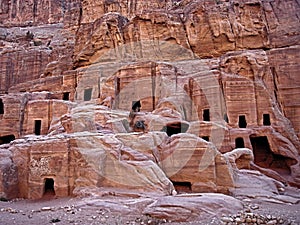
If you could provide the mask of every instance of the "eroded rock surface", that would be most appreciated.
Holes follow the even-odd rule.
[[[152,193],[160,196],[196,192],[216,192],[251,198],[270,198],[295,204],[299,196],[285,197],[289,186],[299,187],[300,180],[299,159],[300,142],[299,65],[299,2],[295,0],[216,1],[212,0],[162,1],[155,0],[141,1],[92,1],[88,0],[48,1],[37,0],[25,1],[1,1],[0,9],[0,197],[4,199],[25,198],[38,199],[50,193],[60,196],[79,195],[100,195],[102,188],[114,188],[141,193]],[[175,219],[181,221],[205,217],[198,204],[207,206],[207,211],[225,208],[224,202],[219,199],[211,206],[198,195],[194,196],[167,197],[151,202],[142,213],[161,218],[173,218],[175,209],[180,209],[181,214]],[[229,197],[223,197],[232,202],[233,209],[240,208],[239,202]],[[182,207],[178,207],[177,197],[182,200]],[[211,200],[217,195],[207,195]]]

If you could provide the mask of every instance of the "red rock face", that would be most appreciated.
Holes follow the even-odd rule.
[[[0,170],[14,177],[0,176],[0,197],[10,197],[41,198],[50,182],[57,196],[81,194],[88,188],[113,187],[169,194],[176,191],[229,193],[231,188],[235,186],[238,169],[255,169],[281,182],[299,187],[300,112],[299,45],[299,4],[294,0],[284,1],[160,1],[156,0],[142,1],[130,0],[104,1],[50,1],[34,0],[30,1],[2,1],[0,5],[0,125],[0,149],[4,152]],[[133,105],[139,101],[138,109]]]
[[[58,23],[63,21],[63,13],[65,10],[66,4],[65,6],[65,1],[33,0],[23,1],[19,0],[15,1],[6,0],[2,1],[0,6],[1,12],[1,16],[0,20],[2,25],[9,26],[28,26],[44,24]]]

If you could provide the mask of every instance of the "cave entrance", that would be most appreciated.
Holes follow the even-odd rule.
[[[54,184],[54,179],[52,178],[46,178],[44,181],[44,196],[47,195],[52,196],[50,195],[55,195]]]
[[[0,114],[4,114],[4,105],[2,99],[0,99]]]
[[[242,128],[246,128],[247,127],[246,116],[244,115],[240,115],[239,118],[239,127]]]
[[[191,182],[180,182],[172,181],[173,184],[175,189],[177,192],[178,193],[190,193],[192,192],[192,188],[190,187],[192,187]]]
[[[41,133],[41,120],[35,120],[34,127],[34,131],[35,135],[40,135]]]
[[[275,154],[271,151],[267,136],[261,136],[259,137],[250,137],[251,144],[253,149],[254,157],[254,163],[261,167],[271,169],[283,175],[291,175],[290,166],[295,164],[296,160],[277,154]]]
[[[15,140],[15,136],[13,135],[8,135],[0,137],[0,146],[2,144],[6,144],[11,142],[11,141]]]
[[[235,147],[238,148],[244,148],[245,147],[244,143],[244,139],[240,137],[239,137],[235,139]]]
[[[172,136],[172,135],[180,133],[184,133],[188,130],[189,126],[189,125],[184,123],[178,122],[173,122],[175,123],[170,123],[163,127],[162,131],[165,131],[166,132],[168,136]]]

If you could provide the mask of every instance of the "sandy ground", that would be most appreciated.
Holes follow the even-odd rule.
[[[91,203],[96,199],[86,198],[58,198],[49,195],[39,200],[30,200],[18,199],[11,201],[0,201],[0,225],[7,225],[15,224],[20,225],[68,225],[94,225],[99,224],[120,225],[124,224],[139,225],[147,224],[151,225],[158,224],[170,224],[174,225],[193,224],[238,224],[234,222],[228,223],[222,221],[222,217],[229,217],[234,215],[222,215],[203,221],[197,221],[176,223],[162,219],[157,219],[144,215],[137,215],[133,209],[130,213],[125,213],[109,210],[104,207],[97,207]],[[300,225],[300,203],[292,204],[290,203],[284,204],[264,199],[244,199],[246,198],[240,200],[244,203],[246,213],[249,213],[262,215],[271,219],[269,221],[277,217],[277,223],[272,222],[266,224],[281,224]],[[260,223],[241,223],[239,224],[258,224]]]

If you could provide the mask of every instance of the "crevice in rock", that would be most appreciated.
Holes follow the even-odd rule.
[[[271,67],[271,72],[273,77],[274,93],[275,98],[276,102],[279,107],[278,107],[283,115],[284,115],[284,112],[283,107],[278,95],[279,95],[278,84],[278,75],[275,69],[275,67]]]
[[[34,0],[33,3],[33,21],[36,22],[35,19],[37,15],[37,11],[38,7],[37,4],[38,6],[38,0]]]
[[[191,46],[189,39],[187,30],[185,22],[183,18],[183,14],[179,14],[179,18],[181,22],[185,33],[186,41],[187,44],[189,49],[190,49],[193,54],[193,58],[195,58],[195,54]]]
[[[26,110],[25,111],[28,102],[29,100],[28,96],[29,95],[25,94],[21,101],[20,108],[20,123],[19,134],[21,137],[24,133],[23,126],[24,126],[24,122],[25,118]]]
[[[155,95],[156,89],[156,64],[152,62],[151,65],[151,73],[152,89],[152,109],[154,110],[156,106],[155,99],[156,93]]]

